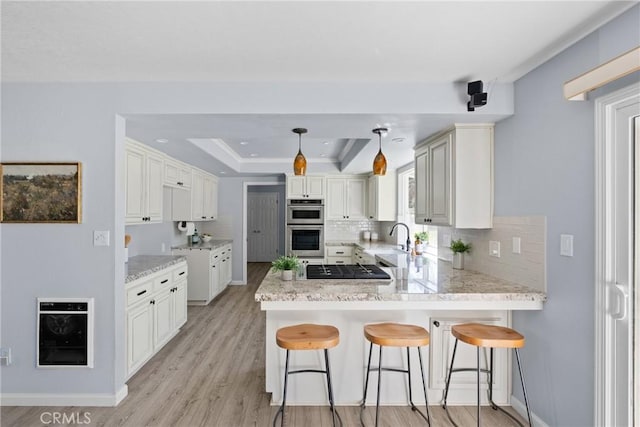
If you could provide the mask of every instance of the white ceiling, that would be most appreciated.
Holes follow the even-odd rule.
[[[2,1],[2,81],[134,82],[139,81],[364,82],[420,82],[451,83],[481,79],[487,82],[511,82],[638,2],[602,1],[506,1],[500,2],[416,1],[336,1],[254,2],[242,1],[42,2]],[[369,132],[375,125],[394,124],[388,138],[405,138],[403,143],[384,142],[393,168],[411,160],[413,142],[453,122],[457,118],[434,115],[280,115],[128,115],[127,135],[153,145],[156,138],[170,139],[161,149],[170,153],[172,146],[197,142],[188,150],[221,152],[217,160],[208,158],[207,170],[226,170],[229,176],[245,173],[287,172],[297,149],[297,136],[290,132],[293,127],[308,127],[310,132],[303,137],[303,152],[317,163],[354,173],[368,169],[377,148],[377,137]]]

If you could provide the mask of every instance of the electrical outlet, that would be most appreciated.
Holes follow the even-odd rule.
[[[573,257],[573,235],[561,234],[560,236],[561,240],[560,255],[564,256]]]
[[[108,230],[106,231],[100,231],[94,230],[93,237],[93,245],[96,246],[109,246],[110,242],[110,234]]]
[[[498,241],[490,241],[489,244],[489,255],[495,257],[500,258],[500,242]]]
[[[0,365],[4,366],[8,366],[11,365],[11,348],[0,348]]]
[[[166,250],[166,246],[164,242],[162,243],[161,244],[161,251],[163,254]]]

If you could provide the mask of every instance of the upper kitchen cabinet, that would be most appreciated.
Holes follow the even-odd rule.
[[[328,177],[327,182],[326,219],[331,220],[341,220],[345,219],[354,220],[366,219],[366,215],[367,177]]]
[[[125,151],[125,199],[126,203],[125,220],[126,224],[138,224],[162,221],[163,199],[163,178],[164,156],[160,153],[153,150],[131,140],[127,140]]]
[[[304,198],[317,199],[325,199],[325,178],[322,176],[288,176],[286,177],[287,189],[287,199],[300,199]]]
[[[430,137],[415,147],[415,155],[416,205],[415,220],[417,224],[450,226],[458,228],[491,228],[493,215],[493,143],[494,128],[493,124],[456,124],[454,127]]]
[[[192,180],[190,190],[172,190],[172,220],[179,221],[207,221],[216,220],[218,215],[218,181],[217,177],[198,169],[193,168],[191,172]]]
[[[367,215],[369,219],[380,221],[397,221],[397,181],[395,172],[381,176],[371,175],[368,179],[368,204]]]
[[[192,181],[192,171],[190,166],[167,156],[164,162],[164,185],[167,186],[177,188],[190,188]]]

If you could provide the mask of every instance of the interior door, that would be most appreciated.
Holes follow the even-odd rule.
[[[247,247],[247,262],[271,262],[279,255],[278,250],[278,193],[257,193],[249,192],[247,199],[248,208],[247,225],[248,228],[247,233],[248,238]]]

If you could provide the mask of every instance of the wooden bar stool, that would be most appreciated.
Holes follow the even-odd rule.
[[[514,420],[519,425],[523,426],[515,417],[494,403],[492,397],[493,355],[494,348],[512,348],[515,352],[530,427],[532,425],[530,412],[525,385],[518,349],[524,347],[525,341],[524,336],[512,329],[505,327],[473,323],[453,325],[451,329],[452,334],[456,339],[454,347],[444,395],[443,406],[451,422],[457,426],[451,417],[446,405],[451,376],[452,372],[477,371],[477,426],[480,426],[480,372],[488,373],[489,393],[489,401],[492,408],[501,411]],[[453,368],[458,341],[462,341],[476,347],[477,355],[477,368]],[[480,347],[490,347],[490,364],[489,369],[480,369]]]
[[[409,400],[412,410],[417,411],[427,422],[429,426],[431,425],[423,363],[421,352],[421,347],[429,345],[430,339],[429,331],[419,326],[394,323],[381,323],[377,324],[364,325],[364,334],[366,338],[370,343],[366,378],[365,382],[363,399],[361,404],[360,419],[362,425],[364,425],[362,417],[365,407],[371,364],[372,348],[374,343],[379,346],[378,384],[377,388],[376,419],[375,425],[378,426],[378,419],[380,399],[381,381],[381,371],[389,371],[405,373],[408,375],[409,395]],[[409,351],[410,347],[415,347],[418,353],[420,364],[424,395],[427,415],[426,415],[416,407],[412,400],[410,355]],[[407,369],[387,368],[382,367],[382,353],[383,347],[406,347],[407,359]]]
[[[284,387],[282,404],[275,415],[273,423],[275,427],[278,416],[282,413],[281,422],[281,426],[284,426],[288,374],[306,373],[319,373],[326,374],[329,401],[332,413],[333,426],[336,427],[336,416],[342,427],[342,421],[335,408],[330,371],[328,349],[337,346],[339,342],[339,332],[337,328],[327,325],[305,324],[293,325],[295,326],[284,327],[277,330],[276,337],[277,345],[281,348],[286,349],[286,356],[284,380]],[[307,369],[303,370],[289,371],[289,354],[290,350],[324,350],[325,366],[326,370],[315,370]]]

